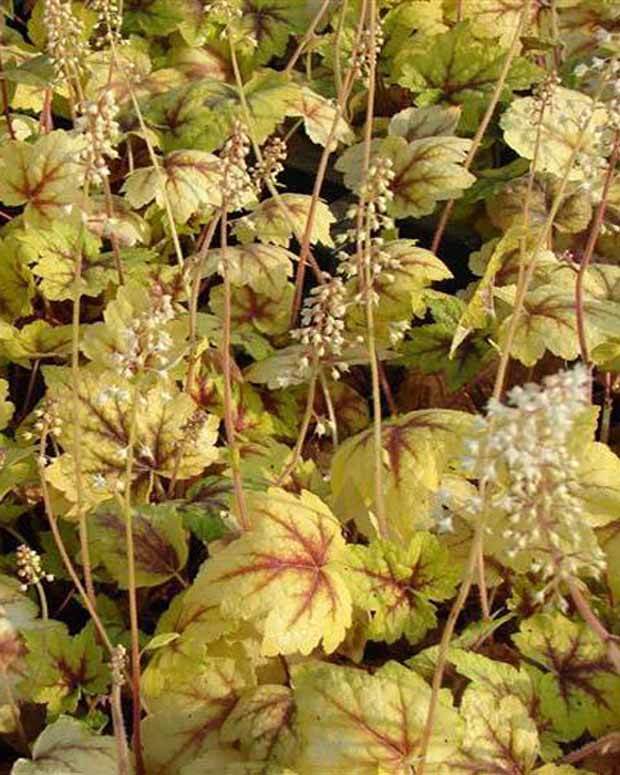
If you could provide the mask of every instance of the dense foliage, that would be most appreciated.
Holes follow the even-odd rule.
[[[32,0],[0,0],[0,45],[0,731],[5,772],[15,775],[316,775],[483,775],[560,775],[620,772],[620,466],[615,398],[620,371],[620,5],[610,0],[217,0]]]

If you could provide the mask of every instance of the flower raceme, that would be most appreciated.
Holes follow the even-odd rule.
[[[604,559],[593,532],[583,519],[581,488],[578,477],[580,462],[573,437],[576,425],[587,411],[587,371],[582,365],[572,369],[546,378],[541,385],[530,384],[510,390],[507,403],[490,400],[485,417],[477,421],[477,436],[466,442],[467,454],[463,461],[465,470],[480,480],[480,494],[469,506],[470,513],[486,522],[486,530],[506,564],[520,570],[533,572],[549,583],[539,596],[543,598],[548,587],[559,595],[558,586],[563,579],[580,575],[599,576],[604,566]]]

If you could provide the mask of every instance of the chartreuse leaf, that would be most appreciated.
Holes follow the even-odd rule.
[[[173,772],[180,772],[183,767],[218,746],[220,730],[235,706],[242,692],[247,686],[241,674],[237,672],[235,660],[222,657],[203,658],[188,664],[184,675],[178,675],[177,680],[159,700],[150,702],[151,713],[141,722],[145,753],[145,762],[149,775],[166,775]]]
[[[417,94],[416,102],[420,105],[427,105],[441,101],[462,106],[461,128],[473,133],[493,94],[507,55],[507,49],[494,43],[475,41],[470,23],[464,22],[456,25],[447,32],[428,38],[415,38],[401,48],[394,60],[394,79],[400,84]],[[516,57],[511,66],[500,99],[505,102],[509,100],[513,91],[526,88],[539,76],[540,71],[523,57]]]
[[[520,25],[523,12],[523,7],[518,0],[463,0],[460,7],[463,18],[471,20],[470,30],[475,36],[481,38],[495,38],[499,37],[503,45],[509,45]],[[539,17],[544,18],[545,9],[533,6],[530,10],[530,17],[527,23],[527,29],[530,35],[534,29]]]
[[[217,157],[204,151],[192,150],[179,150],[167,154],[158,164],[158,168],[151,166],[138,169],[127,178],[123,187],[127,198],[132,207],[139,209],[154,200],[160,208],[164,209],[168,200],[174,218],[177,223],[183,224],[194,214],[209,208],[221,205],[221,166]]]
[[[256,292],[276,298],[280,297],[293,271],[294,254],[279,246],[257,243],[249,243],[227,248],[225,252],[219,248],[208,252],[202,276],[207,277],[222,271],[225,260],[229,282],[235,286],[248,286]]]
[[[9,206],[25,205],[25,219],[28,226],[46,225],[50,220],[66,218],[66,208],[77,203],[80,194],[79,189],[83,176],[77,160],[81,145],[81,141],[61,130],[57,130],[41,137],[32,144],[19,141],[8,141],[0,151],[0,201]]]
[[[34,275],[40,278],[39,289],[48,300],[59,301],[75,298],[76,292],[88,296],[98,296],[117,275],[112,259],[100,257],[101,241],[89,232],[76,225],[55,220],[47,229],[29,229],[17,236],[23,252],[29,263],[34,263]],[[76,285],[76,269],[81,260],[80,282]]]
[[[298,100],[290,111],[290,115],[303,117],[305,132],[312,141],[325,147],[331,136],[330,149],[334,151],[339,141],[348,145],[356,137],[343,117],[338,115],[337,107],[334,103],[306,87],[301,90]]]
[[[12,323],[15,319],[30,314],[32,310],[32,300],[35,295],[35,284],[33,275],[22,256],[17,239],[13,234],[0,241],[0,254],[2,258],[0,265],[0,341],[11,337],[11,329],[6,327],[5,321]]]
[[[355,605],[370,614],[370,620],[366,628],[368,638],[392,643],[404,635],[412,644],[420,641],[429,629],[436,625],[435,607],[432,602],[445,600],[451,597],[459,576],[459,570],[449,559],[448,551],[441,545],[436,537],[428,533],[417,533],[406,547],[383,539],[374,541],[369,546],[348,545],[345,556],[345,577]]]
[[[237,87],[219,80],[205,79],[170,90],[165,94],[149,100],[143,107],[145,118],[161,134],[164,151],[188,149],[212,152],[225,141],[236,119],[245,120]],[[299,87],[286,76],[273,70],[266,69],[256,73],[244,86],[245,96],[252,120],[249,130],[255,141],[261,144],[287,115],[298,99]]]
[[[221,738],[224,743],[238,747],[249,761],[259,762],[266,766],[270,764],[283,766],[293,764],[296,757],[298,746],[294,724],[294,698],[292,690],[286,686],[267,684],[250,689],[242,695],[222,727]]]
[[[87,725],[75,719],[63,716],[45,728],[34,744],[32,751],[32,759],[19,758],[12,770],[12,775],[59,775],[70,772],[74,775],[110,775],[117,770],[119,764],[117,760],[117,743],[112,735],[98,735],[92,732]]]
[[[26,324],[17,329],[12,339],[0,340],[0,346],[7,357],[11,360],[25,365],[31,360],[36,360],[61,357],[69,353],[71,348],[72,330],[71,325],[63,325],[53,326],[44,320],[35,320],[34,322]]]
[[[460,197],[463,191],[474,183],[475,177],[462,166],[471,145],[471,140],[449,136],[426,137],[408,142],[404,137],[392,135],[372,142],[372,155],[391,159],[395,175],[390,184],[394,199],[388,203],[388,213],[396,218],[420,217],[433,212],[437,202]],[[336,168],[344,173],[345,184],[356,192],[360,188],[363,165],[364,145],[358,144],[345,151],[337,161]]]
[[[374,775],[378,772],[397,775],[414,768],[425,723],[431,689],[418,674],[394,662],[389,662],[371,675],[362,670],[316,662],[310,662],[293,668],[293,684],[298,712],[298,721],[302,742],[302,752],[296,767],[300,775],[322,772],[354,772],[358,775]],[[433,733],[428,750],[427,761],[433,772],[446,765],[458,746],[461,736],[461,722],[454,708],[449,691],[441,689]]]
[[[28,652],[26,658],[27,673],[22,686],[32,701],[46,704],[49,713],[54,715],[64,712],[74,712],[82,694],[93,695],[105,693],[109,682],[109,671],[103,660],[103,651],[96,641],[94,628],[89,624],[77,635],[70,635],[64,624],[57,622],[46,628],[24,631],[23,635]]]
[[[312,199],[309,195],[285,193],[279,196],[277,200],[273,198],[265,199],[252,209],[251,213],[239,219],[235,224],[233,230],[238,239],[243,243],[252,242],[257,239],[261,242],[288,247],[293,236],[302,237],[305,231]],[[328,205],[320,200],[316,203],[315,215],[310,240],[311,244],[321,243],[327,246],[332,246],[333,242],[330,235],[330,227],[336,220]]]
[[[389,134],[403,137],[408,141],[429,137],[454,135],[461,115],[461,109],[457,106],[433,105],[421,108],[406,108],[392,117],[389,126]]]
[[[381,248],[382,253],[393,262],[393,268],[378,275],[373,288],[379,296],[375,317],[376,334],[388,336],[392,325],[399,320],[409,321],[412,313],[421,317],[425,314],[427,303],[427,296],[425,290],[431,283],[451,278],[452,274],[445,264],[430,251],[417,246],[415,240],[407,239],[397,239],[389,242]],[[354,305],[349,316],[359,326],[366,326],[365,316],[362,308]]]
[[[567,175],[569,180],[582,181],[592,176],[586,164],[582,167],[573,163],[569,170],[568,164],[576,149],[580,149],[578,154],[597,158],[600,153],[600,132],[609,124],[609,114],[600,102],[595,105],[591,97],[584,93],[557,86],[553,91],[541,119],[541,110],[533,97],[525,97],[514,100],[502,116],[501,121],[505,142],[522,157],[533,160],[535,153],[537,171],[551,173],[559,177]],[[581,129],[584,115],[589,116],[586,130]]]
[[[203,596],[204,604],[218,604],[225,615],[257,622],[264,630],[262,646],[263,653],[268,656],[297,653],[308,654],[321,643],[327,653],[334,651],[342,640],[351,621],[351,597],[339,570],[345,546],[338,522],[324,503],[312,493],[304,492],[298,497],[273,487],[266,493],[252,493],[247,501],[252,521],[252,529],[206,562],[196,583]]]
[[[128,451],[132,403],[136,400],[136,442],[134,453],[133,475],[136,479],[155,475],[185,479],[199,474],[219,456],[215,446],[219,421],[215,416],[198,411],[192,399],[173,384],[159,384],[139,393],[127,382],[110,374],[84,369],[80,376],[78,392],[78,412],[74,414],[74,393],[72,385],[59,384],[50,388],[49,393],[57,402],[57,413],[63,424],[59,440],[66,453],[47,468],[49,481],[65,493],[69,500],[75,501],[74,461],[74,424],[78,422],[83,482],[95,502],[110,497],[118,480],[124,476]]]
[[[131,522],[135,548],[134,555],[136,578],[135,582],[138,587],[147,587],[159,585],[173,577],[184,567],[188,553],[187,538],[183,525],[183,518],[172,504],[138,506],[134,511]],[[93,560],[101,562],[121,588],[128,588],[128,562],[126,544],[126,518],[115,502],[100,506],[89,518],[89,533]]]
[[[412,412],[385,422],[382,428],[382,437],[384,464],[383,482],[385,503],[393,536],[408,542],[417,530],[427,528],[432,524],[430,511],[443,474],[450,460],[460,454],[461,438],[467,431],[473,418],[465,413],[449,410],[430,409]],[[365,535],[374,536],[371,513],[375,511],[374,468],[374,445],[372,429],[368,429],[348,439],[340,445],[332,459],[331,480],[335,512],[343,519],[354,519]]]
[[[535,723],[529,716],[526,708],[516,696],[506,696],[498,700],[486,692],[470,688],[466,691],[461,704],[460,710],[465,722],[465,731],[461,750],[450,763],[449,772],[458,775],[466,775],[473,772],[498,772],[531,773],[539,755],[539,741]]]
[[[3,430],[9,423],[15,409],[14,404],[8,400],[9,392],[9,385],[8,381],[4,379],[0,379],[0,430]]]
[[[283,334],[288,330],[294,293],[294,286],[290,283],[286,283],[282,288],[278,296],[258,293],[251,287],[247,286],[233,288],[231,296],[231,319],[237,333],[255,329],[264,334],[268,335]],[[225,310],[224,285],[219,285],[212,289],[209,298],[210,305],[214,313],[220,320],[224,320]]]
[[[584,622],[574,622],[558,612],[536,615],[522,622],[519,633],[513,636],[513,640],[525,658],[544,669],[545,673],[540,682],[541,706],[542,711],[552,723],[555,730],[562,739],[569,741],[577,738],[587,731],[595,735],[617,726],[620,715],[620,678],[607,658],[606,647]]]

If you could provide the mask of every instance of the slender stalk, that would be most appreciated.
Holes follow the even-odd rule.
[[[469,170],[473,162],[499,101],[511,68],[512,64],[520,49],[520,40],[529,19],[530,9],[532,0],[525,0],[519,23],[516,30],[488,106],[480,124],[472,140],[471,146],[463,166],[465,170]],[[446,227],[456,200],[452,199],[447,202],[441,215],[433,239],[431,249],[435,254],[438,250]]]
[[[119,241],[116,232],[111,231],[109,238],[111,242],[115,265],[117,272],[119,285],[124,283],[124,274],[123,272]],[[107,218],[111,221],[114,216],[114,206],[110,184],[107,176],[103,176],[103,182],[104,198]]]
[[[2,107],[6,122],[9,136],[11,140],[16,140],[16,136],[13,125],[10,110],[10,103],[7,84],[4,74],[4,68],[1,47],[0,49],[0,89],[2,97]]]
[[[317,208],[330,157],[334,149],[334,140],[338,125],[344,113],[344,109],[352,88],[355,82],[356,69],[354,65],[349,68],[344,82],[338,94],[336,111],[330,127],[325,145],[320,158],[314,182],[310,205],[302,238],[300,242],[300,254],[296,272],[294,298],[291,313],[291,326],[294,326],[301,306],[302,300],[306,266],[310,253],[310,243],[316,217]],[[364,23],[366,16],[366,9],[368,0],[364,0],[360,15],[360,19],[357,30],[355,47],[359,46],[364,28]]]
[[[138,402],[142,399],[137,382],[133,387],[129,430],[128,449],[125,472],[123,497],[119,499],[125,520],[125,534],[127,561],[128,594],[131,640],[131,678],[132,700],[132,739],[137,775],[145,775],[141,735],[141,676],[138,608],[133,523],[133,510],[131,502],[131,489],[137,431]]]
[[[292,455],[290,462],[286,465],[276,482],[276,486],[281,486],[295,469],[300,459],[308,430],[313,417],[317,383],[319,370],[317,357],[311,365],[311,376],[309,384],[304,413],[300,430]]]
[[[110,697],[110,705],[117,755],[117,775],[131,775],[131,769],[129,752],[124,721],[122,713],[122,704],[121,699],[122,687],[114,682],[111,690]]]
[[[41,619],[45,622],[47,622],[49,618],[49,612],[46,594],[42,584],[39,580],[34,585],[36,589],[40,604],[41,610]]]
[[[611,418],[613,409],[612,378],[611,372],[605,372],[605,390],[601,418],[600,441],[605,444],[609,443],[611,424]]]
[[[330,422],[331,431],[334,447],[338,447],[338,432],[337,419],[334,407],[329,388],[322,369],[319,369],[319,378]]]
[[[575,303],[577,330],[582,361],[586,366],[591,367],[589,349],[587,341],[584,304],[584,281],[593,256],[596,243],[600,233],[608,203],[608,199],[614,177],[615,170],[620,153],[620,131],[615,131],[614,140],[608,168],[605,178],[600,202],[597,208],[589,233],[587,242],[581,258],[575,286]]]
[[[225,197],[220,221],[224,288],[224,322],[222,342],[222,365],[224,385],[224,422],[231,462],[231,468],[235,498],[241,530],[248,530],[251,526],[246,504],[240,467],[240,461],[239,448],[236,442],[236,432],[233,414],[232,374],[231,335],[232,331],[232,292],[229,273],[227,253],[227,202]]]
[[[85,584],[92,606],[96,609],[96,594],[93,581],[86,513],[84,506],[84,493],[82,475],[82,460],[80,430],[80,374],[79,370],[81,283],[83,256],[83,242],[84,228],[82,225],[77,247],[78,251],[75,271],[72,322],[72,340],[71,363],[72,392],[73,410],[73,447],[72,452],[76,486],[76,503],[81,555]]]

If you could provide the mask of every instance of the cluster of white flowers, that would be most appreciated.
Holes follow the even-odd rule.
[[[125,674],[127,667],[127,649],[121,644],[117,644],[113,649],[110,660],[110,670],[112,682],[114,686],[122,686],[125,682]]]
[[[121,33],[122,21],[122,12],[119,0],[91,0],[90,6],[97,14],[97,22],[95,26],[95,31],[98,36],[97,42],[99,46],[105,45],[118,44],[122,43]]]
[[[362,78],[364,85],[368,86],[369,74],[373,66],[373,62],[377,59],[385,42],[385,36],[381,19],[377,17],[375,25],[374,44],[373,48],[371,31],[367,28],[363,30],[359,45],[353,52],[352,64],[356,76]]]
[[[243,17],[243,12],[238,3],[233,0],[213,0],[204,4],[204,13],[212,17],[220,23],[229,24]]]
[[[252,172],[252,176],[257,189],[261,189],[266,184],[270,182],[275,185],[277,180],[277,176],[285,169],[283,163],[287,155],[287,147],[285,141],[281,138],[277,136],[272,136],[265,144],[263,148],[262,160],[256,164]]]
[[[222,195],[228,210],[235,210],[242,206],[256,191],[247,164],[247,159],[250,149],[250,141],[244,126],[240,121],[236,121],[232,129],[232,134],[225,144],[220,155],[222,184]]]
[[[32,441],[35,437],[35,433],[40,434],[46,429],[53,435],[57,437],[62,433],[62,428],[63,424],[62,420],[54,411],[53,403],[49,400],[46,400],[44,405],[34,411],[35,422],[32,427],[34,431],[27,431],[22,432],[22,438],[26,441]]]
[[[118,108],[112,91],[107,90],[96,100],[83,103],[80,107],[80,115],[75,122],[75,128],[82,136],[84,140],[84,147],[80,155],[80,161],[86,166],[86,176],[93,184],[99,184],[111,174],[108,165],[108,158],[118,158],[118,153],[115,147],[120,135],[119,125],[116,119],[118,112]]]
[[[175,317],[175,313],[170,295],[162,294],[154,298],[152,308],[137,316],[123,332],[122,349],[115,352],[110,357],[120,376],[124,378],[131,378],[134,374],[147,371],[156,371],[162,374],[173,365],[170,354],[173,344],[172,339],[165,326]]]
[[[57,77],[76,77],[82,71],[84,55],[89,51],[84,39],[84,28],[82,23],[73,13],[70,0],[45,0],[43,16],[43,21],[47,34],[47,51],[54,68]]]
[[[306,347],[306,353],[300,360],[299,372],[305,372],[311,362],[328,358],[338,359],[341,355],[344,343],[345,316],[347,307],[347,293],[342,279],[324,274],[325,283],[314,287],[305,301],[301,315],[301,327],[292,331],[290,335]],[[344,364],[336,363],[332,369],[332,376],[337,379],[341,371],[347,370]]]
[[[582,365],[545,379],[542,386],[531,384],[513,389],[509,394],[507,405],[491,399],[485,419],[479,417],[476,437],[468,441],[463,467],[482,482],[481,497],[474,498],[468,505],[470,513],[474,516],[484,513],[494,526],[489,528],[500,542],[508,562],[528,562],[530,570],[555,584],[568,576],[573,577],[583,573],[598,576],[604,567],[604,555],[581,520],[583,510],[580,485],[577,478],[579,463],[571,443],[575,422],[587,405],[588,372]]]
[[[54,580],[54,575],[47,573],[43,570],[40,554],[23,543],[16,549],[16,555],[17,575],[21,583],[21,587],[22,591],[26,591],[29,586],[35,585],[44,580],[50,582]]]

